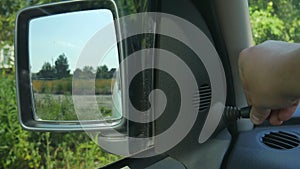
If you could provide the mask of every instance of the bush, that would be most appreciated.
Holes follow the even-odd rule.
[[[259,0],[249,0],[250,19],[252,28],[253,36],[254,43],[257,44],[261,43],[267,40],[279,40],[291,42],[300,42],[300,28],[299,30],[300,24],[300,0],[271,0],[267,1]]]

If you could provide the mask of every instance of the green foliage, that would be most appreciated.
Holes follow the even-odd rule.
[[[10,70],[0,70],[0,153],[0,168],[7,169],[13,169],[20,168],[24,169],[37,168],[45,169],[60,168],[74,168],[78,169],[83,168],[97,168],[117,160],[121,158],[120,157],[103,152],[96,143],[92,142],[88,136],[84,133],[60,133],[38,132],[30,132],[23,130],[18,120],[18,116],[16,98],[14,67]],[[40,4],[58,1],[62,0],[0,0],[0,27],[2,28],[0,32],[0,50],[6,45],[10,47],[13,46],[15,23],[15,19],[18,11],[25,7]],[[45,87],[41,90],[45,91],[49,89]],[[59,86],[55,88],[64,88],[64,86]],[[63,105],[61,105],[60,109],[64,109]],[[62,102],[68,104],[66,100]]]
[[[49,62],[45,62],[42,67],[40,71],[35,75],[36,74],[33,74],[33,78],[38,79],[60,79],[70,77],[70,73],[68,60],[65,54],[60,54],[62,55],[59,55],[55,62],[55,64],[53,67]]]
[[[76,116],[74,107],[73,102],[71,97],[59,96],[55,96],[55,99],[53,95],[47,94],[44,96],[39,96],[39,94],[38,93],[35,97],[35,105],[40,119],[55,120],[77,120],[77,116]]]
[[[1,0],[0,3],[0,27],[6,29],[1,29],[0,34],[0,49],[4,46],[6,45],[13,46],[14,33],[15,23],[15,19],[17,15],[17,12],[23,8],[34,5],[47,3],[61,1],[59,0],[13,0],[15,1],[9,0]]]
[[[106,65],[105,65],[97,67],[96,73],[93,67],[89,66],[85,66],[82,70],[78,68],[74,71],[73,76],[77,79],[91,79],[91,80],[96,78],[97,79],[112,79],[116,71],[116,68],[111,68],[110,71]]]
[[[112,116],[112,110],[108,108],[104,107],[100,107],[100,111],[102,114],[102,115],[106,117],[107,116]]]
[[[68,60],[65,54],[62,54],[56,59],[54,67],[49,62],[45,62],[39,72],[35,74],[33,72],[32,77],[34,79],[42,79],[46,80],[55,79],[61,79],[65,78],[72,77],[70,73]],[[116,71],[116,68],[112,68],[109,70],[107,66],[103,65],[104,66],[99,66],[95,72],[93,66],[84,66],[82,70],[78,68],[73,72],[73,75],[76,79],[112,79]]]
[[[15,78],[12,74],[8,74],[3,71],[0,71],[0,130],[0,156],[2,157],[0,160],[0,168],[20,168],[24,169],[35,168],[43,168],[47,169],[58,168],[94,168],[99,167],[120,159],[120,157],[103,152],[85,133],[60,133],[38,132],[29,132],[22,129],[19,123],[18,118],[16,99],[15,82]],[[66,105],[70,104],[71,100],[61,100],[60,108],[54,106],[53,111],[57,108],[61,110],[66,108]],[[48,99],[51,103],[51,98]]]
[[[66,58],[65,54],[61,54],[61,56],[60,54],[55,62],[55,72],[56,78],[60,79],[63,78],[69,77],[70,75],[69,65],[67,57]]]
[[[51,79],[55,78],[55,68],[53,68],[49,62],[45,62],[44,65],[43,65],[41,70],[37,73],[37,77],[40,78]]]
[[[93,67],[89,66],[85,66],[82,71],[81,77],[84,79],[95,79],[95,76]]]
[[[293,42],[300,42],[300,0],[273,0],[269,1],[259,0],[249,0],[250,19],[252,28],[254,43],[257,44],[261,43],[267,40],[279,40]]]
[[[102,66],[101,66],[97,68],[96,77],[97,78],[104,79],[108,79],[109,78],[108,69],[106,65]]]

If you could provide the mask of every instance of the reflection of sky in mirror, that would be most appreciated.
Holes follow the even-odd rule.
[[[29,33],[29,47],[30,61],[31,71],[35,73],[39,71],[44,63],[48,62],[53,65],[58,56],[64,53],[68,59],[69,65],[69,69],[73,72],[75,68],[77,63],[76,63],[81,51],[90,38],[98,31],[105,26],[109,24],[113,21],[113,17],[111,11],[104,9],[96,10],[84,11],[62,14],[44,17],[31,20],[30,24]],[[109,69],[118,67],[117,52],[117,48],[113,48],[105,58],[101,65],[107,65]],[[115,36],[114,34],[111,36]]]

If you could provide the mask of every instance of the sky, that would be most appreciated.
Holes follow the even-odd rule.
[[[40,70],[44,63],[48,62],[53,65],[58,56],[64,53],[68,59],[69,63],[69,69],[73,72],[75,68],[79,57],[82,51],[93,36],[103,28],[113,22],[113,16],[110,10],[104,9],[97,10],[93,10],[68,13],[49,16],[34,19],[30,21],[29,32],[29,52],[31,72],[36,73]],[[104,59],[96,65],[107,65],[109,69],[118,67],[118,56],[117,47],[115,46],[109,50]],[[113,28],[109,33],[109,36],[116,38],[115,31]]]

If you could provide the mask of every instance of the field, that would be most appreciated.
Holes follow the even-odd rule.
[[[37,116],[38,117],[43,120],[77,120],[79,115],[79,120],[102,120],[115,118],[119,118],[121,115],[114,107],[112,103],[112,95],[78,95],[70,96],[72,95],[41,94],[35,93],[34,97]]]
[[[111,94],[111,85],[115,82],[111,79],[106,79],[86,80],[80,80],[72,81],[72,78],[64,78],[66,79],[54,80],[33,80],[32,83],[33,89],[35,93],[42,93],[63,94],[72,94],[70,93],[79,94]],[[72,85],[74,85],[73,90],[72,89]],[[91,87],[92,86],[95,88],[91,89]],[[95,93],[90,93],[93,92]]]
[[[67,78],[56,80],[33,80],[32,84],[34,95],[35,106],[37,115],[38,118],[44,120],[78,120],[76,119],[85,120],[102,120],[116,118],[120,117],[120,113],[117,109],[112,103],[112,84],[114,84],[114,80],[110,79],[84,79],[74,80],[70,77],[71,78]]]

